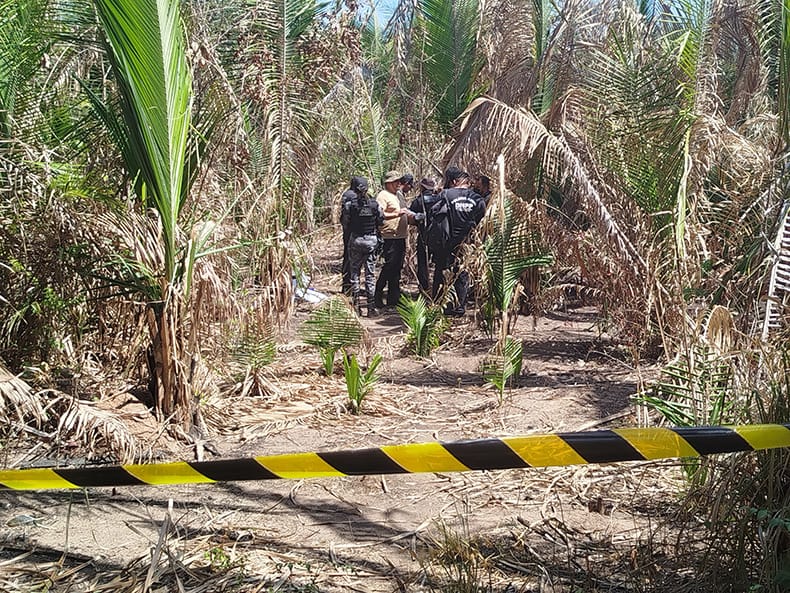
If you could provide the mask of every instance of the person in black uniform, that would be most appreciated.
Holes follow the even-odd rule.
[[[426,241],[426,230],[431,209],[438,199],[436,191],[436,183],[433,178],[427,177],[421,180],[419,184],[420,193],[411,203],[408,209],[415,214],[414,218],[418,233],[416,249],[417,261],[417,277],[419,288],[423,293],[428,294],[430,285],[429,276],[429,260],[431,256]]]
[[[477,175],[472,187],[483,199],[487,206],[489,202],[492,194],[490,184],[490,178],[485,175]]]
[[[402,176],[401,180],[401,187],[399,191],[401,196],[405,197],[413,190],[415,182],[413,175],[407,173]]]
[[[359,195],[367,196],[368,186],[368,182],[366,178],[357,176],[352,176],[350,183],[350,187],[341,195],[341,213],[340,220],[343,233],[342,281],[342,293],[351,296],[350,263],[348,249],[350,234],[350,230],[346,216],[346,204],[356,200]]]
[[[365,267],[365,286],[367,311],[368,317],[376,316],[377,312],[374,301],[376,247],[378,242],[377,228],[383,221],[383,214],[377,201],[365,193],[357,193],[356,199],[347,201],[343,206],[343,215],[346,219],[349,232],[348,251],[350,283],[353,302],[358,314],[361,314],[360,292],[360,274],[363,263]],[[367,180],[361,178],[364,184],[367,189]]]
[[[433,254],[435,266],[433,286],[433,295],[435,299],[440,295],[446,282],[444,276],[445,271],[452,270],[454,277],[453,285],[455,292],[455,299],[447,304],[444,311],[446,316],[464,316],[467,296],[469,288],[469,278],[467,270],[459,270],[458,248],[466,240],[472,230],[482,219],[486,210],[486,204],[483,198],[471,188],[469,174],[452,165],[445,172],[444,188],[437,200],[446,199],[448,206],[448,212],[450,219],[450,237],[447,245],[440,251]]]

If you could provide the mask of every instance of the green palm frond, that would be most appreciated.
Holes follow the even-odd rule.
[[[676,57],[673,51],[652,46],[644,47],[647,31],[644,22],[631,18],[624,18],[610,26],[604,45],[591,55],[596,67],[590,70],[581,87],[590,115],[588,133],[597,158],[610,170],[616,173],[615,182],[618,189],[632,198],[643,211],[652,214],[671,211],[675,205],[685,163],[684,150],[688,131],[693,120],[688,111],[679,108],[677,100],[678,84]],[[656,219],[659,230],[667,226],[669,217],[664,215]]]
[[[313,311],[305,322],[301,332],[301,337],[305,343],[320,347],[331,347],[340,348],[358,345],[363,337],[363,329],[361,324],[346,300],[335,296],[323,302]]]
[[[35,133],[36,127],[34,123],[38,116],[40,96],[40,89],[33,78],[41,69],[42,60],[52,42],[49,21],[47,17],[48,0],[1,0],[0,5],[0,45],[0,139],[32,139],[31,134]]]
[[[658,0],[638,0],[638,9],[640,14],[649,22],[655,18],[659,12],[658,4]]]
[[[713,0],[682,0],[666,5],[662,17],[662,23],[665,33],[663,40],[670,52],[676,56],[676,62],[684,78],[680,78],[680,87],[689,105],[693,105],[699,98],[698,93],[706,88],[700,85],[700,69],[710,67],[705,58],[710,50],[709,43],[715,21],[713,12],[715,7]]]
[[[252,370],[257,370],[269,365],[275,360],[277,352],[276,336],[271,326],[248,326],[244,327],[238,339],[233,345],[234,359]]]
[[[331,375],[333,371],[335,355],[339,349],[358,345],[364,337],[364,330],[359,320],[346,300],[339,297],[333,297],[321,303],[310,315],[300,330],[300,337],[305,343],[318,347],[327,375]]]
[[[397,310],[408,330],[406,341],[412,347],[414,354],[419,357],[427,357],[439,346],[441,336],[450,324],[443,314],[441,304],[428,304],[421,295],[414,300],[403,294],[397,306]]]
[[[734,382],[736,377],[734,365],[734,322],[729,310],[717,305],[708,314],[700,326],[695,342],[672,362],[662,369],[661,378],[637,397],[637,401],[654,409],[676,426],[714,425],[735,423],[738,403],[735,397]]]
[[[518,282],[524,272],[531,267],[551,265],[553,259],[550,254],[540,253],[538,239],[528,225],[528,220],[522,211],[523,206],[512,198],[505,198],[504,209],[493,219],[493,230],[484,243],[484,251],[486,258],[486,268],[491,298],[500,313],[508,312]]]
[[[550,0],[532,0],[532,22],[534,30],[533,58],[536,64],[540,60],[545,53],[549,45],[550,37],[550,28],[555,7]]]
[[[386,102],[386,97],[381,96],[386,94],[385,86],[388,81],[395,57],[394,47],[395,43],[391,37],[391,32],[383,30],[374,23],[372,18],[360,31],[360,43],[362,54],[363,67],[372,79],[376,97],[382,97]]]
[[[160,215],[166,256],[165,271],[167,278],[172,281],[176,270],[178,216],[187,196],[189,177],[188,173],[192,94],[190,69],[186,59],[184,35],[176,1],[136,0],[94,0],[110,49],[110,57],[121,93],[123,114],[128,140],[121,148],[130,175],[136,178],[139,195],[150,199]]]
[[[576,83],[579,62],[585,61],[586,44],[579,41],[587,39],[586,31],[595,28],[597,11],[585,2],[565,2],[560,6],[551,0],[533,0],[532,20],[535,32],[535,38],[531,57],[535,65],[530,88],[531,93],[528,104],[532,110],[541,116],[552,117],[551,111],[556,109],[571,86]]]
[[[364,399],[370,392],[378,379],[376,372],[383,359],[380,354],[375,354],[365,370],[361,367],[355,354],[350,355],[344,351],[343,356],[344,371],[347,390],[352,411],[355,415],[359,413]]]
[[[462,113],[474,96],[475,77],[480,67],[477,51],[477,32],[479,27],[478,0],[463,0],[452,2],[441,0],[420,0],[419,22],[425,33],[425,54],[424,76],[429,86],[435,105],[435,116],[441,128],[448,130],[458,116]]]

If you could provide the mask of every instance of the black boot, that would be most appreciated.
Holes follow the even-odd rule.
[[[370,293],[367,293],[367,317],[376,317],[379,313],[379,309],[376,302],[375,303],[374,295]]]
[[[362,316],[362,312],[360,300],[360,292],[354,292],[352,296],[352,302],[357,315]]]

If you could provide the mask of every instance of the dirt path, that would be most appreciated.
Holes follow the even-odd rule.
[[[191,559],[212,574],[235,574],[240,591],[425,591],[431,582],[486,579],[496,591],[625,590],[631,581],[646,578],[640,564],[646,546],[656,546],[656,525],[665,513],[655,497],[677,473],[664,462],[620,465],[440,474],[414,474],[297,481],[247,482],[169,487],[136,487],[68,492],[24,493],[0,492],[5,557],[36,546],[35,562],[60,559],[62,551],[100,572],[120,571],[133,560],[163,549],[184,564]],[[358,417],[346,412],[343,378],[320,376],[318,355],[295,343],[282,345],[282,354],[271,368],[282,398],[260,402],[271,421],[248,426],[216,441],[223,457],[371,447],[389,444],[603,428],[634,424],[630,399],[647,369],[634,370],[621,351],[599,332],[594,308],[577,308],[519,322],[516,335],[525,341],[524,374],[518,387],[508,392],[500,406],[496,392],[484,386],[478,367],[490,343],[469,317],[454,321],[446,340],[430,362],[405,355],[403,328],[394,312],[366,323],[373,339],[372,351],[385,355],[380,381]],[[477,543],[464,562],[443,561],[437,554],[472,538]],[[148,576],[149,559],[137,571]],[[476,563],[472,556],[496,561]]]

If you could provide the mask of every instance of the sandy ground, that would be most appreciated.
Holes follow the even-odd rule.
[[[131,574],[138,558],[151,590],[178,590],[175,581],[151,570],[151,557],[201,564],[213,575],[238,572],[233,591],[407,591],[452,590],[448,584],[478,578],[493,591],[619,591],[671,569],[656,564],[661,531],[671,507],[660,503],[680,473],[671,461],[598,466],[437,474],[415,474],[152,487],[95,488],[76,492],[0,492],[3,558],[12,559],[29,550],[36,551],[24,561],[40,566],[49,561],[94,571],[94,575]],[[610,428],[636,423],[631,397],[655,368],[633,368],[622,350],[600,331],[594,307],[580,307],[520,320],[515,333],[524,341],[524,371],[517,388],[507,391],[502,402],[479,373],[480,360],[493,342],[479,330],[472,316],[456,320],[441,347],[429,361],[414,358],[404,349],[404,328],[395,312],[364,322],[371,335],[371,351],[385,355],[380,381],[357,417],[347,412],[342,372],[333,377],[322,377],[317,353],[297,343],[283,344],[270,374],[278,389],[279,397],[262,401],[258,424],[239,418],[240,427],[214,439],[222,457],[360,448],[391,444]],[[479,544],[475,553],[487,561],[440,562],[435,552],[472,538]],[[182,585],[185,590],[222,590],[192,583],[185,568]],[[320,288],[330,292],[334,277],[326,275]],[[297,312],[297,323],[309,313],[303,305]]]

